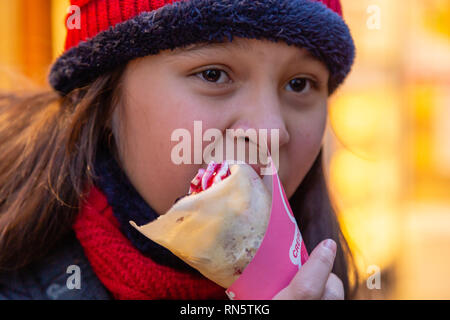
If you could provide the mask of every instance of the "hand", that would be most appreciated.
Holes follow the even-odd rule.
[[[301,267],[287,287],[274,296],[273,300],[335,300],[344,300],[344,290],[342,281],[336,275],[331,272],[333,266],[336,253],[336,244],[333,240],[329,239],[323,241],[313,250],[305,264]]]

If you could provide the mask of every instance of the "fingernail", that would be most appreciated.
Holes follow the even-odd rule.
[[[325,247],[333,251],[334,253],[336,250],[336,243],[335,241],[331,239],[328,239],[323,242],[324,247]]]

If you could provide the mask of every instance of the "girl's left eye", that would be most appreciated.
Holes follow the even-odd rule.
[[[292,80],[286,85],[292,89],[287,91],[293,91],[297,93],[305,93],[316,87],[316,85],[315,81],[309,78],[304,77],[300,77]]]
[[[205,81],[217,84],[224,84],[230,82],[230,80],[227,74],[225,71],[218,69],[208,69],[203,71],[202,71],[195,74],[195,75],[200,77]],[[218,80],[223,80],[221,81]]]

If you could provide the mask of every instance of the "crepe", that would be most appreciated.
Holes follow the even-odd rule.
[[[169,211],[155,220],[143,226],[137,226],[134,222],[130,221],[133,226],[148,238],[170,250],[174,254],[208,278],[223,287],[228,288],[237,279],[254,256],[262,241],[266,231],[270,215],[271,205],[271,195],[261,179],[251,166],[244,164],[235,164],[230,167],[231,174],[227,177],[203,191],[186,196],[175,203]]]

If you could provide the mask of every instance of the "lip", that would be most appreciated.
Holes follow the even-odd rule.
[[[254,171],[258,174],[258,176],[262,179],[264,176],[261,172],[263,168],[265,168],[267,167],[260,164],[253,164],[247,163],[248,165],[252,167]],[[203,164],[201,168],[206,169],[208,165],[207,164]]]

